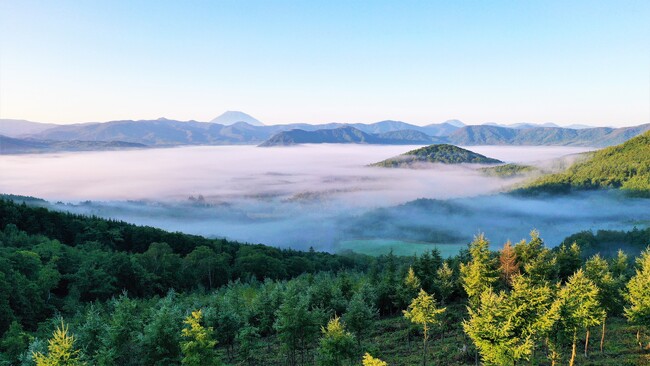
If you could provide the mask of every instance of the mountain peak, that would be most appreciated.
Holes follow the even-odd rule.
[[[226,125],[230,125],[234,124],[238,122],[245,122],[251,125],[256,126],[263,126],[264,124],[258,120],[251,116],[247,114],[240,111],[227,111],[209,122],[219,124]]]
[[[461,128],[465,126],[465,125],[462,121],[455,119],[451,119],[444,122],[442,123],[446,123],[451,125],[457,127]]]

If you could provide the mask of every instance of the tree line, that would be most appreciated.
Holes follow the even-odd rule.
[[[650,310],[650,250],[645,250],[634,260],[621,250],[609,258],[596,254],[587,256],[578,242],[548,248],[535,230],[530,238],[492,252],[488,239],[480,235],[456,256],[444,259],[436,249],[416,257],[397,257],[391,254],[374,258],[291,251],[174,234],[101,219],[76,216],[0,201],[0,327],[0,365],[211,365],[228,364],[253,365],[348,365],[457,364],[515,365],[527,362],[551,365],[589,363],[606,365],[612,357],[625,357],[639,363],[650,360],[647,350]],[[152,240],[138,250],[130,250],[115,237],[139,238],[144,243],[149,232]],[[61,241],[73,221],[85,228],[69,242]],[[269,272],[257,255],[276,259],[283,271]],[[181,242],[193,244],[180,252],[176,249]],[[53,216],[63,228],[46,223]],[[91,235],[94,240],[80,240],[78,235]],[[172,245],[163,241],[170,238],[179,238]],[[19,212],[10,219],[4,212]]]

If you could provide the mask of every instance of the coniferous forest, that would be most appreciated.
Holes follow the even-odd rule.
[[[444,259],[436,249],[417,257],[398,257],[391,254],[371,257],[348,253],[336,255],[311,251],[305,252],[210,239],[119,222],[52,211],[9,200],[0,200],[0,363],[10,365],[471,365],[479,362],[486,365],[642,365],[650,363],[650,263],[650,230],[580,232],[555,247],[549,249],[537,231],[519,242],[492,246],[481,233],[459,255]],[[613,244],[626,248],[626,252],[611,250]]]

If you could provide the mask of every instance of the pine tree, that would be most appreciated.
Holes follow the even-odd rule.
[[[609,263],[597,254],[586,261],[585,266],[585,275],[590,280],[598,287],[598,300],[605,310],[605,314],[614,314],[621,305],[621,300],[619,294],[619,284],[613,276],[609,268]],[[603,352],[606,329],[606,316],[602,322],[601,338],[600,345],[600,351]],[[588,357],[589,335],[588,329],[585,344],[585,357]]]
[[[274,326],[282,346],[288,357],[289,364],[294,365],[298,364],[298,353],[301,357],[302,363],[304,363],[305,351],[310,348],[312,343],[317,335],[318,329],[321,323],[321,314],[316,310],[310,310],[308,305],[309,300],[298,293],[298,289],[290,289],[286,295],[285,300],[276,312],[276,319]]]
[[[63,319],[61,323],[54,332],[52,337],[48,342],[48,354],[46,356],[39,352],[33,354],[34,361],[36,362],[36,366],[75,366],[84,364],[80,359],[80,351],[74,349],[74,344],[75,340],[74,336],[68,334],[68,326],[63,323]]]
[[[246,361],[249,365],[253,365],[253,356],[260,336],[257,328],[249,325],[246,325],[238,331],[236,339],[239,344],[238,352],[240,357]]]
[[[426,357],[430,330],[432,326],[439,323],[438,316],[444,312],[447,308],[438,308],[435,300],[432,295],[427,294],[424,290],[420,290],[418,296],[412,301],[407,310],[403,312],[405,317],[413,323],[421,326],[423,330],[423,366],[426,366]]]
[[[577,334],[578,330],[585,329],[600,324],[605,316],[605,312],[598,301],[598,289],[595,284],[586,277],[583,271],[580,268],[575,274],[570,277],[559,293],[559,298],[561,302],[561,316],[560,320],[563,330],[571,335],[572,343],[572,348],[571,357],[569,365],[573,366],[575,361],[576,352]]]
[[[339,317],[335,317],[328,322],[327,326],[322,328],[322,337],[320,341],[318,365],[327,366],[342,366],[345,361],[351,361],[355,356],[355,343],[354,336],[350,333],[346,331],[340,321]]]
[[[515,365],[519,361],[529,359],[538,340],[544,337],[551,327],[557,316],[552,314],[552,290],[546,285],[537,285],[522,276],[514,276],[513,281],[513,289],[509,294],[503,291],[497,295],[490,288],[481,295],[479,309],[468,309],[470,318],[462,324],[465,330],[480,351],[483,360],[488,364],[503,365]]]
[[[369,353],[365,353],[362,362],[363,366],[387,366],[389,365],[385,362],[377,358],[372,357]]]
[[[366,302],[366,301],[361,293],[356,293],[349,302],[347,310],[344,315],[343,318],[345,324],[354,334],[359,347],[361,346],[361,342],[364,334],[372,324],[372,322],[378,315],[378,311]]]
[[[212,332],[212,328],[206,328],[201,324],[203,315],[201,310],[195,310],[184,321],[185,327],[182,331],[181,349],[184,356],[181,361],[183,365],[194,366],[210,365],[211,366],[218,366],[222,364],[215,350],[217,341],[213,339]]]
[[[469,246],[469,251],[471,259],[469,263],[461,265],[460,269],[462,277],[462,283],[469,299],[470,307],[476,309],[480,301],[480,297],[483,292],[492,286],[498,277],[492,265],[493,262],[489,248],[489,243],[483,234],[478,234]]]
[[[400,297],[400,308],[407,306],[411,301],[418,293],[422,286],[420,279],[416,275],[412,267],[409,267],[406,275],[403,282],[403,286],[399,287]]]
[[[436,271],[435,287],[438,291],[441,300],[441,304],[446,304],[450,297],[457,287],[457,283],[454,277],[454,272],[447,262],[443,262],[442,266]]]
[[[627,285],[625,296],[629,306],[624,308],[624,313],[629,322],[639,327],[637,331],[637,341],[642,349],[641,334],[641,328],[646,328],[650,327],[650,246],[640,254],[642,255],[637,259],[637,268],[635,274],[630,280]]]

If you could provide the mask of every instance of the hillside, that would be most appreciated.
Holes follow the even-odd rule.
[[[328,129],[321,129],[313,131],[307,131],[300,129],[295,129],[278,133],[273,136],[259,146],[263,147],[282,146],[287,146],[306,143],[319,144],[317,143],[356,144],[389,144],[393,145],[406,144],[428,144],[439,140],[424,133],[413,130],[402,130],[386,132],[378,134],[370,134],[351,126],[343,126],[338,128]]]
[[[490,167],[481,168],[480,171],[484,174],[488,176],[498,177],[503,178],[509,178],[527,175],[540,171],[535,167],[528,165],[524,165],[513,163],[509,164],[501,165]]]
[[[130,148],[143,148],[147,147],[146,145],[121,141],[44,141],[38,140],[13,138],[0,135],[0,155],[5,154],[39,153],[48,152],[73,151],[85,151],[108,150],[112,150]]]
[[[572,129],[568,128],[552,127],[513,128],[490,125],[466,126],[452,133],[447,139],[452,143],[458,145],[508,145],[567,146],[585,146],[604,147],[619,144],[633,137],[650,130],[650,123],[638,126],[618,128],[609,128],[605,127],[597,128]]]
[[[566,364],[573,347],[587,350],[576,355],[577,365],[648,365],[650,355],[638,346],[635,335],[639,325],[624,319],[623,309],[631,307],[623,293],[636,283],[642,292],[650,266],[650,250],[640,255],[638,272],[629,264],[635,260],[621,252],[609,261],[598,256],[587,260],[584,249],[592,252],[614,237],[619,245],[644,247],[649,231],[579,233],[564,241],[570,243],[551,250],[537,233],[499,252],[489,250],[490,242],[482,235],[477,236],[463,253],[444,260],[437,248],[416,257],[397,257],[391,253],[374,258],[350,253],[343,255],[290,250],[211,239],[97,218],[67,214],[0,199],[0,359],[0,365],[32,364],[33,353],[48,354],[48,343],[57,327],[71,340],[60,353],[76,364],[103,365],[183,365],[188,353],[188,325],[196,329],[205,341],[202,364],[258,365],[269,364],[314,365],[313,360],[340,357],[348,365],[358,365],[366,351],[394,366],[419,364],[425,356],[434,365],[473,365],[491,355],[491,348],[481,347],[487,342],[503,352],[509,364]],[[577,304],[581,308],[595,303],[607,323],[578,328],[552,316],[551,308],[567,313]],[[436,326],[431,329],[429,345],[422,346],[423,328],[402,314],[425,302],[446,311],[435,313]],[[520,355],[511,355],[507,349],[534,331],[531,346]],[[599,353],[597,340],[584,347],[581,341],[587,329],[595,340],[605,339],[605,348]],[[485,295],[479,296],[465,285],[470,278],[476,278]],[[556,353],[532,352],[532,348],[543,350],[549,338]],[[549,333],[541,333],[536,326],[542,321],[550,321]],[[513,304],[532,311],[507,312]],[[469,277],[478,269],[494,276]],[[331,339],[339,340],[344,347],[329,347]],[[32,203],[34,199],[13,196],[17,200]],[[648,335],[641,333],[641,345],[647,344]],[[597,299],[591,288],[606,295]],[[508,270],[500,263],[513,263]]]
[[[18,137],[26,135],[38,133],[57,126],[54,124],[34,122],[24,120],[8,119],[0,119],[0,135],[11,137]]]
[[[610,188],[624,190],[645,196],[650,196],[650,131],[619,145],[607,148],[592,153],[590,158],[585,161],[579,162],[571,166],[564,172],[543,177],[517,191],[523,193],[557,192],[567,192],[573,190],[605,189]]]
[[[498,160],[490,158],[456,146],[445,144],[432,145],[407,152],[398,156],[373,164],[371,166],[394,168],[412,167],[420,163],[464,164],[462,163],[477,164],[495,164],[504,163]]]

